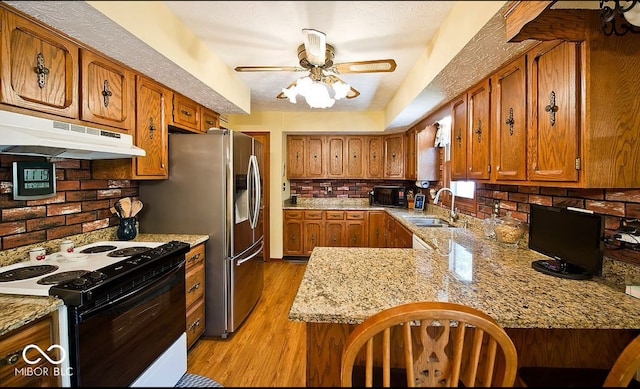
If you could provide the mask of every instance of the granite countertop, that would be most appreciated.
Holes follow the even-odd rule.
[[[441,232],[431,238],[438,241],[438,249],[428,250],[386,248],[341,248],[315,247],[289,313],[289,320],[309,322],[357,324],[382,309],[411,301],[446,301],[468,305],[486,312],[507,328],[640,329],[640,301],[611,286],[592,280],[573,280],[558,278],[540,273],[531,268],[531,261],[541,258],[530,250],[503,247],[492,241],[478,242],[467,229],[430,228]]]
[[[0,337],[9,332],[55,311],[63,304],[62,300],[52,297],[25,296],[19,295],[0,294]],[[193,247],[198,244],[202,243],[209,239],[209,235],[189,234],[158,234],[140,233],[132,240],[142,242],[167,242],[172,240],[176,240],[188,243]],[[0,254],[8,257],[20,255],[11,253],[9,249],[4,252],[0,250]],[[85,237],[74,239],[75,242],[82,242],[82,245],[91,243],[91,241],[87,241]],[[111,240],[108,236],[96,236],[92,241]],[[21,248],[20,253],[25,250]]]
[[[357,324],[380,310],[406,302],[429,300],[462,303],[486,312],[507,328],[640,329],[640,301],[624,293],[624,281],[599,277],[589,280],[562,279],[541,273],[531,268],[532,261],[548,257],[527,248],[525,242],[516,247],[503,245],[496,241],[483,238],[481,220],[462,215],[453,228],[431,227],[418,227],[402,217],[416,214],[433,215],[447,220],[448,209],[429,205],[425,211],[385,208],[386,211],[434,249],[424,250],[392,248],[340,248],[316,247],[309,259],[305,273],[289,312],[289,320],[309,322]],[[612,273],[611,267],[623,266],[616,261],[609,261],[605,260],[602,273]]]

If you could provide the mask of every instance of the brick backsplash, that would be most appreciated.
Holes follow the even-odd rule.
[[[476,217],[483,219],[491,215],[494,200],[500,200],[500,215],[506,215],[508,211],[512,216],[528,223],[530,204],[564,207],[573,207],[587,209],[604,216],[605,222],[605,236],[611,236],[620,226],[623,218],[630,219],[640,218],[640,189],[581,189],[527,186],[488,184],[479,183],[476,188],[477,208]],[[640,252],[628,249],[622,249],[618,246],[607,244],[605,248],[605,256],[640,265]]]
[[[57,194],[53,197],[39,200],[13,200],[12,173],[12,162],[23,160],[43,160],[38,157],[22,157],[7,155],[0,155],[0,250],[38,243],[73,235],[85,233],[118,225],[120,219],[111,213],[110,209],[119,198],[126,197],[138,197],[138,185],[136,181],[116,179],[92,179],[91,170],[91,161],[85,160],[62,159],[55,162]]]
[[[413,189],[414,185],[413,181],[383,180],[357,180],[353,179],[345,180],[313,179],[292,179],[290,182],[290,193],[295,194],[302,198],[368,198],[370,192],[374,186],[387,185],[404,185],[409,189]],[[331,187],[331,192],[328,191],[327,187]]]

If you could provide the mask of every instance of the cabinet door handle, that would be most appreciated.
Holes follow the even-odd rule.
[[[37,80],[39,88],[44,88],[46,84],[45,76],[49,74],[49,69],[45,65],[45,61],[43,53],[37,53],[36,66],[34,70],[37,75]]]
[[[555,114],[558,110],[558,106],[555,104],[556,100],[556,96],[555,91],[551,91],[549,98],[550,102],[548,103],[550,104],[545,107],[545,111],[549,113],[549,118],[551,126],[555,126]]]
[[[0,366],[5,366],[12,365],[18,362],[22,353],[23,350],[19,350],[8,354],[1,359],[0,360]]]
[[[192,115],[192,113],[190,111],[186,110],[181,110],[180,112],[186,116],[189,117],[193,116]]]
[[[481,141],[482,128],[481,127],[481,121],[482,120],[478,119],[478,128],[475,130],[474,131],[477,135],[477,140],[479,144]]]
[[[458,134],[455,139],[458,141],[458,146],[461,147],[461,143],[462,137],[461,132],[462,134],[461,128],[458,129]]]
[[[150,117],[149,120],[149,128],[148,126],[149,132],[149,139],[153,139],[153,133],[156,129],[155,125],[153,123],[153,117]]]
[[[209,126],[213,126],[214,125],[214,121],[210,120],[206,120],[206,124],[211,125]]]
[[[512,137],[514,133],[514,125],[515,123],[513,115],[513,110],[512,106],[509,110],[509,115],[505,121],[505,125],[506,123],[509,127],[509,132]]]
[[[187,262],[191,262],[195,261],[200,258],[200,253],[198,253],[190,257],[187,261]]]
[[[201,318],[198,318],[190,325],[188,330],[191,331],[196,327],[198,327],[200,324]]]
[[[103,101],[104,107],[108,107],[109,103],[109,97],[112,96],[112,92],[109,89],[109,85],[108,80],[105,79],[103,85],[103,92],[102,90]]]

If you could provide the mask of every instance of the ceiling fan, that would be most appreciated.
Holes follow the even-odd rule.
[[[335,100],[345,97],[350,99],[357,97],[360,93],[337,76],[341,74],[357,73],[392,72],[396,69],[396,62],[392,59],[385,59],[338,63],[334,63],[335,48],[326,42],[326,34],[314,29],[302,29],[303,43],[297,49],[300,66],[239,66],[234,69],[238,72],[262,72],[266,71],[309,72],[309,75],[293,82],[279,93],[275,98],[282,99],[288,98],[295,103],[295,94],[300,93],[309,99],[304,93],[303,89],[312,84],[324,83],[333,88],[335,92]],[[333,104],[332,100],[329,106]]]

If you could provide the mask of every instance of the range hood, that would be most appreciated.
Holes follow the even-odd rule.
[[[145,156],[145,150],[133,145],[133,139],[131,135],[90,127],[0,110],[0,153],[20,155],[80,159],[108,159],[131,158],[135,156]]]

